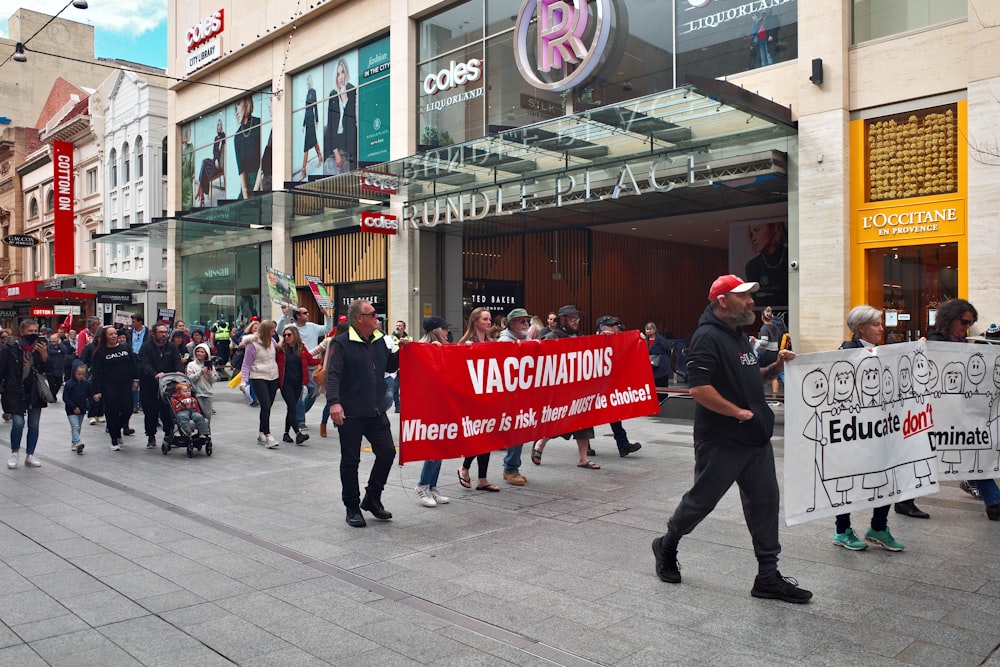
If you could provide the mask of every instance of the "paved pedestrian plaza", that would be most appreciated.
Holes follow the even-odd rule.
[[[61,403],[43,410],[39,469],[0,470],[0,666],[83,665],[520,665],[1000,665],[1000,523],[986,521],[983,505],[946,481],[938,494],[919,499],[930,521],[890,514],[890,528],[907,549],[897,554],[874,547],[855,553],[831,545],[832,519],[782,529],[781,571],[816,594],[806,606],[754,599],[749,594],[756,568],[736,489],[731,491],[712,515],[681,543],[682,585],[662,584],[654,574],[651,537],[663,533],[668,516],[693,478],[691,422],[655,416],[625,422],[630,436],[643,449],[620,459],[608,427],[597,427],[597,472],[576,468],[575,444],[556,439],[546,449],[541,467],[524,458],[527,486],[514,488],[501,480],[501,454],[494,454],[489,473],[501,493],[466,490],[457,483],[458,460],[444,463],[440,487],[451,503],[433,508],[420,507],[413,491],[421,464],[394,469],[382,501],[395,518],[359,529],[347,527],[340,498],[337,437],[319,438],[320,402],[309,415],[310,441],[269,451],[255,444],[257,412],[241,403],[239,392],[218,385],[213,456],[146,450],[140,424],[121,452],[112,452],[102,426],[84,425],[85,453],[73,454]],[[285,407],[278,401],[271,424],[282,424]],[[853,523],[865,527],[868,513],[858,512]],[[9,424],[2,424],[0,443],[8,444]],[[775,438],[779,469],[785,442]],[[364,477],[373,457],[366,453],[361,464]]]

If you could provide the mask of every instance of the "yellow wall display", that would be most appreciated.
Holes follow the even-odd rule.
[[[959,294],[966,294],[967,246],[965,242],[967,227],[966,189],[967,167],[967,102],[962,100],[954,103],[876,118],[851,121],[850,129],[851,181],[851,295],[853,303],[864,303],[871,292],[867,283],[874,278],[866,265],[865,251],[872,248],[949,243],[957,242],[959,255]]]

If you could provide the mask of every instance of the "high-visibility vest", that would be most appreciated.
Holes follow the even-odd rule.
[[[217,323],[215,326],[214,336],[216,341],[228,341],[230,338],[230,329],[228,324]]]

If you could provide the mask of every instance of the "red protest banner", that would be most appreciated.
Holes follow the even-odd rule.
[[[437,345],[412,343],[400,350],[400,377],[402,400],[399,463],[470,456],[589,427],[656,413],[659,409],[647,345],[636,330],[620,334],[515,343]]]

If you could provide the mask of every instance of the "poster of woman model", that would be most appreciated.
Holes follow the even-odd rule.
[[[348,172],[355,168],[357,163],[357,70],[358,64],[357,51],[353,50],[323,65],[324,79],[329,91],[326,101],[326,113],[323,140],[323,175],[334,175]]]
[[[760,289],[754,296],[755,304],[761,308],[768,306],[784,309],[788,307],[788,263],[787,220],[759,221],[747,223],[735,223],[730,226],[730,271],[750,281],[760,283]]]

